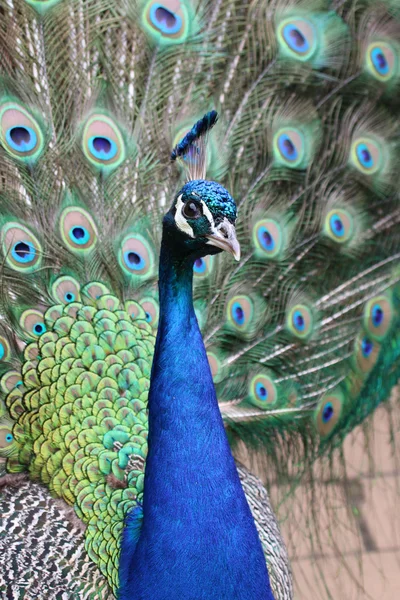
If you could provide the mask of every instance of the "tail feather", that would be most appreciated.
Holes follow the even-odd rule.
[[[222,180],[239,204],[238,235],[244,252],[238,266],[222,255],[196,261],[194,268],[194,300],[222,410],[232,442],[242,440],[263,451],[270,461],[270,477],[309,476],[314,462],[339,450],[347,434],[387,399],[399,376],[397,331],[400,317],[398,151],[399,110],[396,99],[400,77],[400,15],[395,3],[273,0],[244,5],[237,0],[111,3],[107,0],[16,0],[1,4],[0,45],[0,231],[1,250],[0,327],[1,420],[11,438],[0,444],[0,459],[6,458],[8,471],[27,470],[72,505],[88,525],[87,550],[116,587],[121,516],[125,515],[142,493],[147,424],[145,406],[153,333],[158,321],[157,266],[161,216],[179,188],[181,175],[168,161],[171,149],[186,147],[191,126],[214,105],[222,117],[211,133],[207,177]],[[193,170],[197,149],[183,160]],[[130,406],[123,402],[129,391],[137,393]]]

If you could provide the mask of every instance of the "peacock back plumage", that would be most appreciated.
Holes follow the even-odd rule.
[[[7,471],[11,473],[28,470],[32,478],[48,485],[52,493],[74,506],[78,516],[88,525],[86,532],[88,553],[117,587],[118,545],[126,514],[141,501],[143,494],[144,464],[147,452],[147,419],[146,404],[154,342],[153,332],[140,305],[132,301],[123,306],[116,297],[106,293],[103,285],[91,283],[81,290],[72,280],[62,276],[55,285],[61,300],[74,295],[74,301],[51,306],[44,315],[37,310],[24,311],[21,318],[25,322],[32,321],[31,331],[41,330],[38,340],[27,345],[21,370],[6,372],[1,381],[3,391],[11,390],[4,401],[15,424],[8,423],[10,443],[6,445]],[[132,321],[132,312],[136,308],[138,316]],[[100,291],[102,295],[97,299],[95,293]]]
[[[243,440],[267,453],[270,469],[282,476],[289,468],[306,475],[314,461],[340,447],[345,436],[386,400],[399,375],[400,221],[397,166],[399,149],[400,15],[395,3],[266,0],[244,4],[236,0],[173,0],[115,3],[109,0],[0,0],[0,241],[2,257],[0,304],[0,357],[1,367],[0,462],[2,474],[26,471],[69,504],[87,525],[85,545],[89,554],[116,590],[120,538],[126,514],[141,502],[147,445],[146,401],[158,314],[156,274],[162,212],[181,186],[178,170],[167,162],[170,152],[208,108],[218,107],[222,124],[211,133],[207,177],[223,182],[238,202],[242,260],[236,265],[222,255],[197,260],[194,268],[196,313],[204,338],[222,412],[232,441]],[[183,160],[195,165],[199,155],[195,150]]]

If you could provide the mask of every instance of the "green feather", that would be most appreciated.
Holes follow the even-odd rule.
[[[348,29],[346,25],[335,12],[326,10],[329,6],[329,2],[322,2],[318,1],[300,2],[287,6],[282,2],[282,6],[277,9],[275,20],[275,31],[280,55],[282,59],[307,63],[315,69],[320,69],[327,66],[338,68],[345,57],[345,49],[349,42]]]

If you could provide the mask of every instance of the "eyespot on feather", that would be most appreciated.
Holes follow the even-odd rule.
[[[214,382],[218,383],[220,380],[221,373],[222,369],[222,365],[220,360],[218,356],[213,352],[212,351],[208,351],[207,353],[207,357]]]
[[[303,340],[307,340],[312,334],[314,330],[314,319],[311,308],[303,304],[296,304],[290,308],[286,318],[286,327],[289,332],[296,337]]]
[[[0,423],[0,456],[4,455],[1,452],[8,446],[13,442],[14,438],[12,434],[12,430],[8,427],[2,426]]]
[[[8,458],[14,454],[18,451],[18,445],[13,434],[13,424],[8,417],[0,417],[0,457],[4,458],[4,457]]]
[[[354,233],[354,220],[350,212],[344,209],[336,209],[329,211],[325,218],[324,227],[324,234],[338,244],[345,244],[351,241]]]
[[[310,60],[316,52],[318,41],[316,30],[313,24],[306,19],[300,18],[292,18],[283,20],[278,26],[277,31],[278,44],[285,54],[289,54],[293,58],[305,62]]]
[[[144,5],[142,13],[142,24],[145,32],[158,44],[162,46],[167,46],[184,42],[189,36],[194,16],[189,9],[189,3],[185,0],[163,0],[160,2],[155,0],[151,0]]]
[[[207,277],[211,274],[213,266],[213,256],[208,256],[199,258],[194,261],[193,270],[195,279],[203,279]]]
[[[151,277],[154,273],[154,255],[150,245],[140,234],[132,234],[125,237],[122,242],[118,259],[121,267],[125,273],[145,279]]]
[[[230,299],[227,305],[226,313],[227,321],[234,329],[241,330],[246,330],[253,316],[254,308],[251,298],[245,295],[237,295]]]
[[[273,260],[278,260],[282,255],[285,243],[283,229],[279,223],[273,219],[262,219],[253,226],[252,235],[253,246],[255,247],[258,256],[261,258]]]
[[[228,296],[225,307],[226,322],[225,327],[237,336],[246,339],[251,339],[262,331],[268,314],[267,306],[263,297],[255,293],[247,294],[239,294]]]
[[[43,14],[57,4],[61,2],[61,0],[25,0],[26,3],[34,8],[39,14]]]
[[[378,80],[384,82],[389,81],[396,74],[398,66],[398,58],[395,51],[389,43],[381,41],[383,42],[374,42],[368,45],[365,55],[365,66],[368,73]]]
[[[349,33],[347,24],[332,10],[319,10],[315,5],[304,8],[297,7],[294,2],[277,5],[274,18],[276,35],[279,52],[278,59],[285,59],[297,63],[300,69],[304,66],[304,73],[308,73],[305,68],[321,69],[328,67],[338,70],[348,57],[349,45]]]
[[[124,140],[118,127],[111,118],[101,114],[93,114],[87,121],[84,127],[82,137],[82,148],[85,155],[89,162],[97,168],[109,170],[114,169],[122,163],[125,158],[126,153]]]
[[[377,141],[367,137],[356,137],[352,142],[351,147],[350,160],[353,166],[359,171],[367,175],[373,175],[382,169],[384,161],[383,151],[380,145]]]
[[[381,295],[369,300],[365,305],[363,318],[364,326],[370,337],[374,340],[380,341],[384,339],[390,330],[394,317],[394,309],[392,301],[387,295]]]
[[[8,102],[0,106],[0,141],[7,152],[15,158],[27,162],[35,162],[39,157],[44,147],[44,136],[38,123],[26,109],[16,103]]]
[[[371,338],[367,332],[363,331],[356,337],[354,346],[353,363],[356,371],[361,375],[366,375],[373,369],[378,359],[381,345]]]
[[[68,276],[61,276],[54,281],[51,288],[51,293],[54,299],[57,303],[64,304],[68,304],[74,302],[78,302],[80,299],[80,286],[77,280],[72,277]]]
[[[249,381],[248,394],[246,400],[255,406],[262,409],[268,409],[278,401],[278,391],[275,383],[273,377],[266,373],[258,373]]]
[[[98,238],[98,234],[96,226],[92,218],[87,211],[78,207],[67,207],[61,212],[59,225],[62,238],[65,244],[72,252],[81,253],[86,253],[90,251],[95,247]]]
[[[344,394],[340,388],[336,388],[330,392],[326,393],[319,402],[314,414],[314,422],[317,430],[321,438],[327,438],[334,430],[337,425],[340,421],[344,410],[345,400]]]
[[[132,300],[128,300],[124,303],[124,307],[126,311],[130,316],[133,319],[143,319],[143,321],[146,317],[146,314],[143,308],[138,302]]]
[[[306,156],[305,143],[304,135],[299,130],[292,128],[282,128],[276,132],[273,138],[273,154],[276,162],[290,168],[297,169],[302,169],[306,168],[305,160]]]
[[[11,350],[10,345],[8,341],[4,336],[0,336],[0,361],[3,362],[7,362],[10,358],[11,354]]]
[[[159,317],[159,305],[157,301],[153,298],[149,297],[146,297],[140,300],[140,304],[145,312],[145,319],[153,328],[157,326]]]
[[[23,312],[20,318],[19,322],[20,326],[30,337],[34,339],[39,337],[45,333],[47,329],[44,321],[44,317],[43,313],[38,310],[34,309],[28,309]]]
[[[9,222],[4,225],[1,231],[2,248],[7,264],[13,269],[20,272],[32,272],[40,266],[42,258],[42,248],[37,238],[24,226],[16,222]]]
[[[101,296],[109,294],[110,292],[109,288],[101,282],[93,281],[95,282],[90,282],[81,288],[81,296],[87,296],[93,300],[98,300]]]
[[[22,376],[21,372],[12,370],[7,372],[1,377],[0,382],[0,387],[4,394],[8,394],[15,389],[16,389],[23,385]]]

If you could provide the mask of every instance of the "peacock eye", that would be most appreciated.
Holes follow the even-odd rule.
[[[315,424],[318,432],[322,438],[327,438],[334,430],[336,426],[340,421],[344,411],[345,398],[341,388],[336,388],[322,397],[315,411],[314,416]]]
[[[44,147],[44,134],[39,124],[30,113],[21,106],[12,102],[8,102],[0,106],[0,142],[8,153],[19,160],[32,162],[36,161],[42,152]]]
[[[393,77],[396,74],[397,68],[396,68],[398,60],[395,49],[390,44],[383,42],[374,42],[368,46],[366,53],[366,68],[372,76],[381,81],[387,81]]]
[[[311,59],[318,47],[318,37],[314,25],[307,20],[300,17],[298,18],[285,20],[278,25],[278,42],[284,54],[301,61],[307,61]]]
[[[187,0],[161,0],[161,2],[154,0],[148,0],[138,4],[143,5],[141,20],[143,26],[147,34],[153,39],[156,44],[167,46],[174,44],[179,44],[185,41],[195,27],[195,18],[191,8],[191,2]]]
[[[330,239],[339,244],[345,244],[351,241],[354,236],[354,232],[355,228],[354,223],[354,219],[352,215],[348,210],[342,209],[336,209],[330,211],[325,218],[324,231],[325,233]]]
[[[351,156],[351,160],[356,169],[364,174],[371,175],[382,169],[384,161],[384,153],[380,144],[376,141],[368,137],[357,137],[352,141]]]
[[[6,361],[9,359],[11,351],[10,346],[6,338],[2,336],[0,336],[0,361]]]
[[[273,376],[268,373],[259,373],[254,376],[249,384],[247,400],[252,404],[262,409],[266,409],[271,405],[275,404],[278,398],[278,390],[274,380]]]
[[[314,317],[311,308],[304,304],[297,304],[290,310],[287,316],[287,327],[291,334],[300,339],[306,340],[312,335],[314,328]]]
[[[201,204],[192,200],[188,200],[184,205],[182,209],[182,213],[185,218],[190,219],[196,219],[200,218],[203,214]]]
[[[306,168],[307,156],[305,137],[300,131],[293,128],[286,127],[281,129],[274,135],[273,142],[273,153],[276,162],[290,168],[298,169],[302,169]]]

